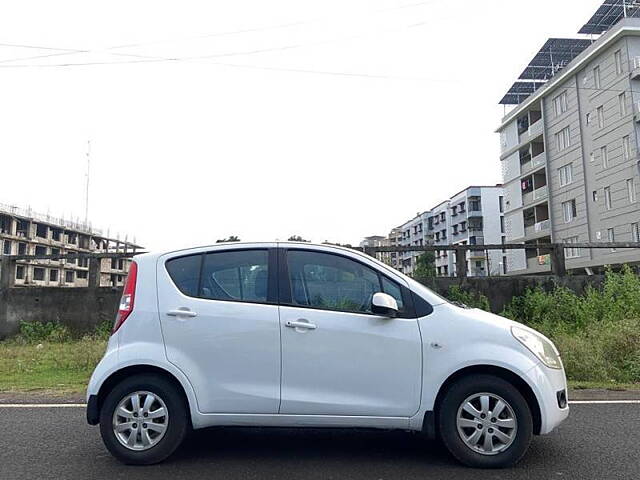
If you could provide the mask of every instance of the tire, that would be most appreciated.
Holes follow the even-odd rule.
[[[116,385],[108,394],[102,404],[100,412],[100,431],[104,444],[112,455],[125,464],[134,465],[149,465],[163,461],[179,447],[189,430],[188,406],[182,394],[175,385],[163,376],[155,374],[141,374],[127,378]],[[135,412],[133,397],[137,397],[140,408],[137,412],[145,412],[141,415]],[[117,408],[119,412],[130,412],[123,416],[114,416]],[[116,433],[115,428],[116,423],[122,427],[121,433]],[[149,407],[145,409],[149,397]],[[143,419],[141,424],[137,419]],[[121,405],[125,411],[119,409]],[[135,429],[136,434],[131,436]]]
[[[443,442],[453,456],[467,466],[479,468],[503,468],[515,465],[525,454],[530,444],[533,433],[533,420],[529,406],[524,398],[514,386],[501,378],[490,375],[476,375],[462,378],[448,388],[440,404],[437,421],[440,435]],[[500,411],[497,418],[493,416],[493,411]],[[485,443],[486,436],[490,436],[489,441]]]

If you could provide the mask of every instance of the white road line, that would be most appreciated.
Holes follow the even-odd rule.
[[[0,408],[66,408],[86,408],[86,404],[80,403],[68,403],[66,404],[0,404]],[[627,404],[640,404],[640,400],[580,400],[578,401],[570,401],[569,405],[604,405]]]

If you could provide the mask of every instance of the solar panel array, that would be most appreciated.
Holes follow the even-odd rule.
[[[547,40],[540,50],[529,63],[520,75],[518,80],[511,88],[499,103],[505,105],[516,105],[520,103],[530,95],[587,48],[591,45],[591,41],[587,39],[572,39],[552,38]]]
[[[607,31],[622,19],[626,17],[640,17],[640,1],[636,0],[605,0],[603,4],[598,8],[596,12],[580,30],[578,33],[583,34],[598,35]]]

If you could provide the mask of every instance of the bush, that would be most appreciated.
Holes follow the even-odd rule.
[[[479,308],[490,312],[490,305],[487,297],[477,292],[471,292],[463,290],[459,285],[452,285],[445,296],[446,296],[449,301],[462,304],[471,308]]]
[[[72,337],[70,332],[67,327],[56,322],[48,322],[44,323],[38,322],[22,322],[20,328],[19,339],[26,343],[35,343],[46,342],[59,343],[69,341]]]
[[[537,329],[555,342],[562,355],[569,379],[581,381],[635,383],[640,381],[640,278],[626,266],[619,273],[607,271],[602,289],[588,288],[582,297],[561,286],[548,293],[540,288],[528,290],[523,296],[514,298],[504,311],[503,315]]]

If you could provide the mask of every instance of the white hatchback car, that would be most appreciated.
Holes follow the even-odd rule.
[[[502,467],[515,464],[526,452],[533,434],[547,434],[568,416],[566,379],[559,354],[552,342],[531,328],[483,311],[455,306],[408,277],[362,253],[334,246],[293,243],[237,243],[134,257],[107,352],[95,370],[88,386],[87,421],[98,425],[109,452],[127,464],[151,464],[165,459],[178,447],[189,430],[212,426],[356,427],[423,431],[430,437],[439,437],[458,460],[474,467]]]

